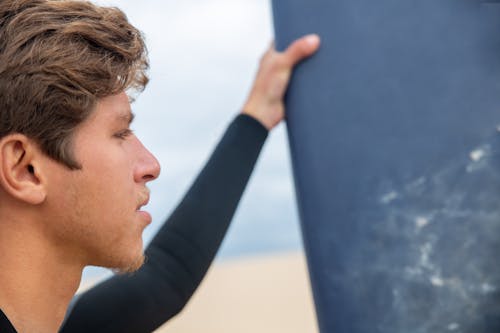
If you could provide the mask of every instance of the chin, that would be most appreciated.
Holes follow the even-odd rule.
[[[115,273],[120,274],[126,274],[135,272],[141,268],[145,261],[145,256],[143,252],[141,252],[141,254],[132,259],[125,262],[121,262],[119,265],[115,265],[112,269]]]
[[[131,240],[129,239],[125,240],[121,240],[111,243],[115,245],[111,246],[109,242],[105,247],[99,247],[98,250],[92,252],[94,255],[90,257],[94,259],[87,264],[90,265],[104,267],[110,269],[116,273],[131,273],[136,271],[145,263],[145,255],[143,247],[142,238]]]

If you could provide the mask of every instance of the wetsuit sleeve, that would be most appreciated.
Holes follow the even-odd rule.
[[[135,274],[114,276],[81,295],[78,299],[61,330],[62,333],[88,332],[127,333],[151,332],[175,315],[183,308],[201,281],[209,267],[223,239],[241,196],[245,188],[268,132],[258,121],[249,116],[240,114],[230,125],[208,161],[180,203],[155,236],[146,250],[146,263]]]

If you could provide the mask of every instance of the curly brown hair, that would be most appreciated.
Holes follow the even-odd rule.
[[[148,82],[146,72],[149,66],[144,39],[140,31],[131,25],[122,11],[116,8],[97,6],[87,1],[69,0],[0,0],[0,138],[12,133],[21,133],[34,140],[47,155],[73,169],[80,167],[72,154],[71,139],[74,128],[89,116],[100,98],[131,90],[142,91]]]

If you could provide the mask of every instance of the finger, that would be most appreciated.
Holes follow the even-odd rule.
[[[283,52],[283,56],[285,57],[288,64],[293,66],[305,58],[313,54],[318,48],[320,44],[320,40],[319,36],[315,34],[311,34],[303,37],[296,40]]]

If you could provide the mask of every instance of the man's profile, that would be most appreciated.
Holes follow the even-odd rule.
[[[98,6],[86,1],[44,0],[3,0],[0,4],[0,332],[7,332],[127,332],[150,332],[180,311],[201,281],[221,242],[269,130],[282,120],[284,115],[283,97],[293,66],[316,50],[320,42],[315,35],[299,39],[283,52],[276,52],[272,46],[263,58],[252,90],[239,115],[233,121],[205,167],[177,208],[144,252],[141,235],[152,219],[142,208],[149,200],[148,182],[157,178],[160,171],[159,163],[130,130],[132,119],[129,94],[143,90],[147,83],[148,57],[143,37],[119,9]],[[80,297],[63,325],[68,306],[80,282],[82,270],[87,265],[103,266],[135,274],[114,276]],[[222,178],[227,187],[221,190]]]

